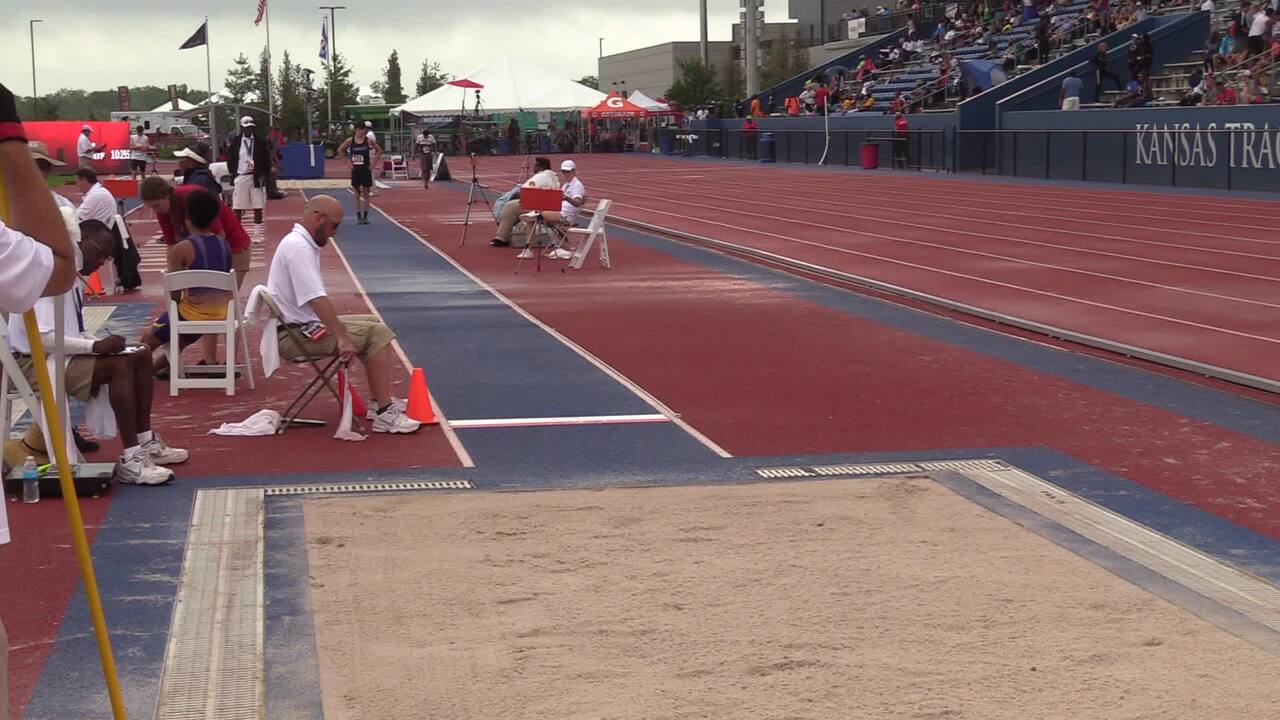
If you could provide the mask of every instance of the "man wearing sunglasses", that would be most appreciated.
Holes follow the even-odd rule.
[[[266,288],[275,299],[287,324],[298,331],[299,341],[281,327],[278,338],[281,358],[291,358],[306,355],[340,355],[345,362],[357,356],[366,369],[372,395],[377,404],[373,419],[372,431],[384,433],[411,433],[419,430],[420,424],[405,415],[403,406],[393,401],[390,392],[392,361],[391,344],[395,337],[390,328],[371,315],[338,315],[326,292],[320,266],[320,252],[336,234],[343,218],[343,210],[339,202],[331,196],[319,195],[308,201],[301,219],[281,241],[271,262]]]

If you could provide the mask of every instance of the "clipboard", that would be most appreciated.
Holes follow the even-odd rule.
[[[526,188],[520,189],[520,206],[523,211],[552,211],[559,212],[562,206],[563,194],[560,189]]]

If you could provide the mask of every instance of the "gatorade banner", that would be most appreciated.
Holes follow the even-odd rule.
[[[131,155],[129,147],[130,126],[127,122],[95,121],[29,121],[23,123],[28,139],[41,141],[48,145],[51,156],[67,164],[66,172],[74,172],[77,166],[76,146],[83,126],[87,124],[92,128],[91,140],[96,144],[106,145],[105,151],[97,153],[94,157],[94,169],[99,175],[128,174]]]

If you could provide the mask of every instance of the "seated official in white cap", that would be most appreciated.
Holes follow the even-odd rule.
[[[587,197],[585,187],[576,174],[576,163],[572,160],[564,160],[560,167],[562,200],[560,211],[540,211],[543,220],[547,225],[574,226]],[[501,248],[510,244],[510,236],[517,217],[524,212],[515,200],[504,206],[500,217],[497,236],[490,244]],[[561,248],[553,248],[546,253],[549,258],[568,260],[573,255],[568,250]],[[532,251],[526,248],[520,257],[532,257]],[[526,186],[534,186],[535,175]]]
[[[242,217],[245,210],[253,209],[255,224],[262,225],[269,177],[272,167],[268,144],[265,139],[256,134],[255,122],[251,116],[245,116],[240,119],[241,134],[231,142],[228,155],[228,167],[233,177],[233,196],[232,207],[238,217]]]
[[[90,125],[86,124],[82,126],[81,134],[77,141],[77,146],[78,168],[92,170],[93,166],[93,155],[105,150],[106,146],[102,144],[95,144],[91,141],[90,136],[92,129]]]

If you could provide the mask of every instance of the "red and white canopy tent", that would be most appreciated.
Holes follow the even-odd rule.
[[[584,110],[582,114],[584,118],[595,120],[600,119],[606,120],[613,119],[638,119],[645,118],[650,115],[649,111],[629,101],[616,92],[612,92],[604,100],[594,107]]]

